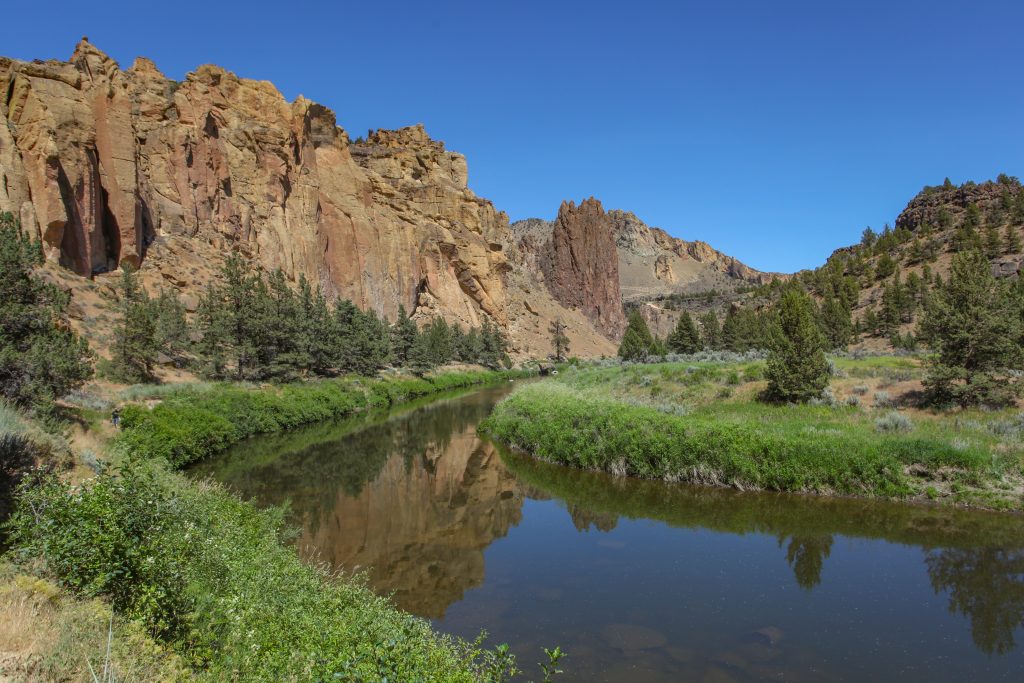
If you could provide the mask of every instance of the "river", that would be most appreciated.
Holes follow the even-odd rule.
[[[544,647],[559,645],[568,652],[561,681],[643,682],[648,681],[742,682],[753,681],[1023,681],[1024,670],[1024,516],[891,503],[711,489],[622,478],[552,466],[508,451],[477,435],[476,426],[510,388],[504,386],[417,402],[388,411],[250,440],[192,469],[196,476],[215,478],[260,506],[289,503],[300,555],[341,569],[366,571],[370,585],[407,611],[430,619],[439,630],[471,638],[484,629],[492,645],[506,641],[532,677]]]

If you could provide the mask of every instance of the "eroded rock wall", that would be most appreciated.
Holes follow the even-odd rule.
[[[186,236],[197,265],[229,250],[242,251],[268,269],[280,267],[295,280],[301,272],[332,296],[342,296],[393,319],[400,303],[424,317],[441,315],[456,323],[479,325],[485,316],[505,324],[504,276],[508,268],[499,237],[508,225],[507,216],[468,189],[466,160],[428,137],[421,126],[373,133],[365,143],[352,144],[329,109],[300,97],[291,104],[268,82],[242,79],[216,66],[200,66],[181,83],[168,79],[148,60],[141,58],[127,71],[83,39],[68,62],[0,60],[0,110],[7,124],[0,127],[0,209],[20,216],[23,226],[42,238],[48,258],[87,278],[115,270],[122,261],[139,265],[156,243]],[[190,270],[179,243],[174,268]],[[168,277],[187,289],[192,283],[178,271]]]

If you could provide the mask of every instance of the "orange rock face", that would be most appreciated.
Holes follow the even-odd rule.
[[[480,324],[485,316],[504,323],[504,274],[508,268],[499,242],[508,218],[468,189],[466,160],[428,137],[421,126],[375,133],[364,143],[352,145],[330,110],[302,98],[289,104],[270,83],[243,79],[215,66],[202,66],[180,83],[165,78],[150,61],[141,58],[127,71],[83,39],[68,62],[30,63],[0,59],[0,91],[10,94],[1,104],[7,125],[0,127],[0,209],[20,216],[23,226],[43,239],[48,258],[88,278],[115,269],[123,262],[140,265],[155,243],[185,236],[200,262],[209,253],[238,249],[269,269],[281,267],[292,279],[303,273],[333,296],[342,296],[393,319],[400,303],[424,316],[440,315],[463,324]]]

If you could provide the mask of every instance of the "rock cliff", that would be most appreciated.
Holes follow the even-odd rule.
[[[175,82],[142,57],[126,70],[83,38],[67,62],[0,60],[0,212],[14,212],[25,229],[42,240],[52,278],[75,293],[74,321],[101,349],[104,342],[93,329],[109,327],[104,301],[117,268],[127,262],[140,268],[144,284],[177,289],[194,311],[197,294],[232,250],[247,256],[267,270],[280,268],[294,281],[302,274],[332,297],[345,297],[392,320],[402,304],[419,320],[440,316],[463,325],[478,325],[489,318],[508,331],[514,356],[545,355],[550,351],[548,325],[557,317],[566,324],[574,355],[611,354],[624,326],[622,294],[674,291],[693,284],[692,264],[728,280],[757,280],[759,274],[702,244],[678,241],[622,212],[605,212],[597,200],[563,204],[554,223],[536,221],[532,230],[512,231],[507,216],[469,189],[466,159],[428,136],[422,126],[371,132],[365,140],[351,141],[330,110],[303,97],[289,103],[271,83],[240,78],[217,66],[204,65]]]

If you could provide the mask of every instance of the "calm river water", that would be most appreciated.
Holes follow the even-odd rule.
[[[193,470],[199,476],[211,476],[261,505],[291,503],[301,554],[343,568],[367,571],[373,589],[392,596],[400,607],[429,619],[441,630],[468,637],[486,629],[493,644],[507,641],[531,676],[545,646],[567,649],[562,680],[623,682],[666,681],[728,682],[749,681],[1024,681],[1024,517],[908,505],[715,490],[617,478],[547,465],[507,452],[476,434],[476,426],[509,389],[503,386],[406,406],[393,411],[252,440]]]

